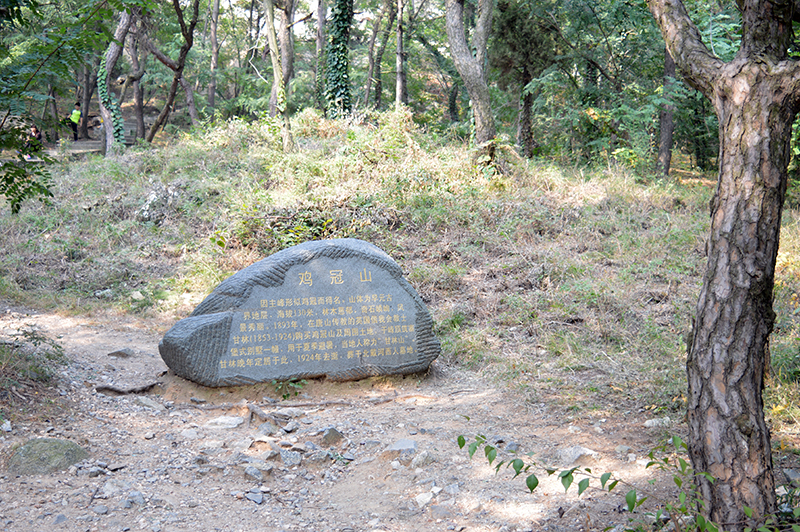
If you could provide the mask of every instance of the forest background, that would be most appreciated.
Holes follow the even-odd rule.
[[[719,144],[716,117],[706,98],[681,82],[645,2],[465,2],[377,3],[211,2],[169,3],[108,1],[80,5],[11,0],[0,9],[3,176],[0,186],[18,220],[7,223],[7,246],[18,245],[6,258],[2,271],[4,297],[21,300],[57,289],[65,307],[110,299],[139,309],[159,308],[191,283],[201,293],[238,268],[278,249],[313,237],[366,236],[404,255],[393,229],[444,232],[486,221],[467,240],[440,250],[443,258],[413,270],[421,289],[458,291],[471,274],[467,259],[500,234],[496,257],[516,257],[525,264],[502,264],[486,275],[515,278],[511,286],[558,294],[540,299],[517,294],[498,295],[491,313],[464,300],[438,308],[437,317],[451,357],[484,363],[490,338],[505,339],[504,329],[522,326],[530,333],[546,323],[533,355],[557,354],[566,371],[597,368],[597,358],[661,352],[660,363],[635,370],[637,376],[650,373],[657,392],[641,390],[635,401],[654,410],[677,411],[682,403],[682,353],[703,259],[705,187],[688,187],[714,175]],[[778,317],[771,345],[775,396],[770,413],[793,425],[798,360],[793,222],[785,223],[774,299]],[[67,167],[21,163],[26,127],[33,123],[45,131],[50,157],[69,154],[70,145],[63,119],[76,101],[82,106],[80,136],[100,139],[109,159]],[[182,241],[165,247],[172,258],[192,255],[183,272],[145,280],[140,259],[163,253],[138,241],[132,262],[93,271],[115,244],[137,239],[136,223],[157,235],[171,224],[207,245]],[[735,2],[686,3],[706,44],[720,59],[729,60],[739,48],[741,16]],[[41,210],[70,197],[84,211],[112,217],[93,221],[107,228],[102,244],[76,225],[52,242],[32,242],[30,230],[57,222]],[[517,245],[557,235],[570,235],[580,260],[543,252],[519,253]],[[510,362],[487,358],[524,386],[534,367],[513,357]],[[199,205],[222,207],[191,232],[181,224],[203,219]],[[797,199],[791,167],[786,216],[793,217]],[[606,383],[614,393],[637,379],[622,371],[623,379]],[[104,175],[108,182],[74,181],[95,173]],[[452,8],[460,9],[461,28],[447,18]],[[233,190],[204,178],[222,179],[226,170]],[[648,256],[644,240],[654,247],[646,266],[635,259]],[[138,195],[140,206],[122,198],[130,192]],[[46,200],[43,207],[23,202],[36,197]],[[125,184],[120,179],[135,175],[146,179]],[[563,197],[531,200],[542,192]],[[193,167],[206,177],[183,175]],[[575,198],[584,185],[594,192]],[[183,168],[162,159],[170,154]],[[619,294],[636,294],[636,304]],[[217,156],[222,167],[208,170]],[[625,308],[649,308],[629,315]],[[679,213],[685,224],[671,225]],[[238,150],[253,151],[242,160]],[[597,394],[596,382],[585,389]]]

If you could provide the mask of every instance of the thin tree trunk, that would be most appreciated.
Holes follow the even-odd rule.
[[[315,98],[318,109],[325,109],[324,92],[324,78],[326,39],[325,29],[326,15],[326,5],[325,0],[318,0],[317,9],[316,53],[315,84]]]
[[[92,97],[96,88],[97,80],[96,72],[98,60],[94,64],[86,63],[83,68],[83,90],[81,104],[81,120],[79,126],[79,136],[88,139],[89,135],[88,131],[89,113]]]
[[[535,143],[532,131],[532,115],[533,95],[525,91],[526,88],[532,79],[531,73],[526,68],[520,83],[520,90],[521,94],[520,101],[519,121],[517,141],[522,150],[523,157],[530,158],[534,155]]]
[[[193,94],[193,89],[190,83],[182,76],[179,81],[185,92],[186,99],[187,105],[187,111],[190,117],[193,126],[197,126],[199,123],[199,115],[194,101]]]
[[[60,124],[57,105],[57,93],[54,85],[50,85],[48,93],[48,106],[52,121],[52,128],[50,134],[50,139],[52,142],[56,142],[60,139],[59,128],[59,124]]]
[[[459,96],[459,88],[458,84],[454,81],[450,88],[448,102],[448,115],[450,123],[457,122],[460,120],[458,104]]]
[[[378,15],[373,24],[368,47],[368,69],[364,93],[364,107],[366,108],[369,104],[369,100],[372,83],[375,70],[375,45],[382,21],[391,4],[391,0],[384,0],[384,1]]]
[[[407,97],[404,102],[404,94],[406,94],[406,82],[405,61],[403,28],[403,11],[404,9],[403,0],[398,0],[396,38],[396,77],[395,100],[395,107],[398,108],[407,102]]]
[[[674,105],[668,104],[663,107],[660,113],[659,128],[660,133],[659,140],[659,145],[656,172],[668,178],[670,170],[673,140],[674,124]],[[671,93],[676,75],[676,65],[668,49],[665,49],[663,92],[668,98]]]
[[[294,0],[279,0],[275,2],[270,2],[273,6],[273,24],[274,22],[274,8],[277,7],[278,15],[278,26],[276,29],[277,41],[280,53],[281,68],[283,79],[284,100],[288,104],[290,82],[294,75],[294,42],[292,30],[292,26],[294,17],[295,5]],[[271,117],[280,112],[277,108],[277,87],[274,83],[271,90],[269,106]],[[265,1],[265,11],[267,10]]]
[[[213,0],[210,29],[211,54],[210,67],[210,78],[207,93],[207,103],[211,113],[213,115],[216,104],[215,98],[216,96],[216,80],[219,57],[219,46],[217,34],[220,6],[219,7],[220,0]]]
[[[388,2],[390,10],[387,24],[384,28],[379,48],[375,60],[376,73],[375,74],[375,94],[374,101],[376,109],[380,109],[382,105],[382,77],[381,68],[382,58],[386,49],[396,15],[395,3],[390,0]]]
[[[450,122],[455,122],[459,121],[458,101],[460,76],[455,68],[439,50],[434,46],[419,32],[415,32],[415,37],[419,42],[433,57],[442,72],[443,82],[448,84],[445,74],[450,77],[448,96],[448,118]]]
[[[136,123],[136,138],[140,139],[144,139],[145,135],[145,129],[143,113],[143,103],[144,97],[141,79],[146,71],[145,66],[145,60],[146,56],[144,52],[141,62],[139,56],[139,35],[135,32],[126,51],[130,62],[133,73],[128,76],[127,84],[129,80],[133,88],[134,98],[134,112]]]
[[[274,87],[273,91],[276,95],[276,108],[281,114],[283,118],[282,136],[284,153],[290,153],[294,148],[294,144],[292,136],[287,106],[284,83],[285,78],[282,69],[282,64],[274,24],[274,9],[273,0],[265,0],[265,6],[269,47],[273,69]]]
[[[173,80],[168,93],[164,107],[147,134],[146,142],[152,142],[156,134],[166,121],[172,107],[179,86],[186,82],[182,80],[187,55],[192,47],[194,39],[194,30],[198,21],[200,0],[193,0],[192,7],[192,18],[187,26],[179,0],[173,0],[173,7],[177,15],[184,43],[181,47],[177,61],[173,60],[158,50],[149,39],[143,38],[143,42],[155,57],[174,72]],[[183,86],[187,93],[187,103],[190,103],[190,117],[193,111],[192,107],[193,101],[191,97],[191,87],[187,84]],[[196,115],[196,108],[193,113]],[[196,117],[192,117],[193,122]]]

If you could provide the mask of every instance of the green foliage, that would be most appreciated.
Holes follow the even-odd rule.
[[[657,508],[654,514],[648,514],[649,519],[661,524],[663,518],[668,518],[676,531],[720,532],[720,526],[704,517],[706,504],[695,481],[699,475],[714,483],[714,478],[706,472],[696,472],[687,461],[688,447],[679,436],[672,436],[668,442],[648,453],[649,461],[646,467],[669,473],[678,491],[677,499],[662,499],[647,488],[637,487],[606,472],[598,476],[589,468],[572,467],[563,470],[538,464],[529,454],[527,460],[517,457],[515,452],[507,459],[495,463],[498,457],[498,449],[488,443],[485,436],[477,435],[472,442],[461,434],[456,440],[460,449],[466,448],[471,459],[481,448],[486,461],[495,468],[496,475],[504,468],[513,470],[512,480],[525,473],[525,486],[532,493],[540,484],[537,474],[551,476],[555,475],[566,491],[576,484],[578,497],[590,488],[611,492],[620,484],[628,489],[624,496],[625,506],[630,513],[642,508],[646,501],[651,498],[657,501]],[[744,506],[743,511],[752,522],[744,531],[777,532],[789,530],[800,531],[800,489],[785,490],[776,515],[762,517],[760,523],[754,519],[752,509]],[[625,530],[641,530],[642,517],[632,516],[630,520],[632,527]],[[592,486],[593,481],[600,485]]]
[[[98,95],[103,105],[109,112],[113,121],[105,127],[113,127],[113,132],[114,142],[121,146],[125,145],[124,122],[120,106],[115,97],[108,89],[108,73],[104,61],[102,61],[97,74],[97,85]]]
[[[272,380],[272,384],[274,387],[277,394],[281,396],[283,400],[287,400],[293,396],[298,396],[307,382],[304,378],[299,380],[290,380],[286,381]]]
[[[671,443],[649,452],[650,461],[646,467],[653,467],[670,472],[679,491],[678,501],[659,500],[654,520],[660,523],[663,516],[669,516],[676,530],[694,530],[708,532],[719,532],[719,526],[705,519],[702,514],[705,504],[694,481],[695,473],[684,457],[687,450],[686,444],[677,436],[673,436]],[[499,461],[494,467],[497,474],[504,467],[514,470],[513,479],[525,473],[525,487],[532,493],[539,485],[539,479],[535,472],[549,476],[555,475],[567,492],[576,482],[576,476],[584,477],[577,481],[577,492],[579,496],[590,488],[593,480],[599,483],[593,489],[610,492],[620,485],[630,488],[624,495],[625,506],[631,514],[641,507],[651,497],[658,499],[655,495],[640,496],[640,492],[649,491],[616,478],[608,471],[597,476],[590,468],[571,467],[560,471],[556,468],[540,465],[528,455],[528,460],[517,457]],[[488,444],[485,436],[478,435],[470,442],[461,434],[457,439],[458,446],[462,449],[466,446],[470,459],[482,448],[488,464],[493,465],[498,455],[496,447]],[[704,476],[714,481],[707,473],[697,473]],[[637,517],[631,517],[631,522],[636,523]]]
[[[0,32],[7,26],[20,26],[25,24],[25,20],[23,16],[23,9],[27,9],[35,13],[39,3],[35,0],[3,0],[0,4]]]
[[[9,389],[12,384],[27,381],[47,383],[55,376],[55,365],[65,364],[67,360],[62,345],[32,327],[28,326],[11,337],[16,339],[14,343],[6,343],[0,344],[0,389]]]
[[[0,133],[0,145],[3,149],[17,151],[18,157],[14,160],[6,160],[0,163],[0,195],[4,196],[13,214],[19,213],[22,203],[27,199],[44,199],[52,197],[51,186],[51,177],[46,167],[41,164],[32,163],[27,161],[23,142],[20,140],[26,132],[21,128],[10,128]],[[44,157],[40,161],[49,162],[50,158]]]
[[[350,113],[352,105],[349,72],[349,38],[353,15],[353,0],[335,0],[331,6],[327,28],[329,40],[325,55],[326,59],[325,75],[326,79],[325,94],[326,108],[329,115],[334,118],[346,116]]]
[[[0,38],[5,46],[0,46],[0,106],[5,112],[0,119],[0,150],[17,154],[17,160],[4,160],[0,167],[0,190],[14,213],[18,213],[22,202],[28,199],[45,199],[52,196],[49,169],[46,165],[24,164],[24,144],[28,125],[35,123],[42,129],[49,124],[33,119],[36,113],[35,107],[48,101],[53,79],[74,79],[73,70],[83,65],[85,54],[98,51],[106,46],[109,33],[101,21],[110,19],[116,9],[127,8],[124,0],[100,1],[81,6],[66,15],[49,5],[43,6],[35,1],[20,2],[11,0],[4,14],[12,24],[0,26]],[[53,162],[44,157],[45,164]],[[9,31],[9,25],[16,31]]]

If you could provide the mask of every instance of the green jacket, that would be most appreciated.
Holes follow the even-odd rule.
[[[70,116],[70,120],[75,123],[78,124],[80,120],[81,116],[81,111],[77,109],[74,109],[71,114]]]

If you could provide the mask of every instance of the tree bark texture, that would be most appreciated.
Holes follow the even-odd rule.
[[[475,132],[476,142],[480,145],[494,138],[496,133],[489,92],[485,77],[485,67],[487,63],[487,42],[491,26],[492,0],[479,0],[477,22],[473,33],[472,46],[468,46],[464,25],[464,0],[446,0],[446,28],[452,56],[458,71],[470,96],[475,123]],[[471,52],[475,49],[475,55]]]
[[[532,119],[533,95],[525,90],[527,86],[532,80],[532,75],[526,67],[520,82],[519,121],[518,127],[517,144],[521,147],[523,156],[527,158],[532,158],[534,153],[536,143],[533,138]]]
[[[800,67],[786,58],[787,34],[792,30],[786,13],[778,12],[775,4],[762,0],[744,0],[742,49],[730,63],[723,63],[706,48],[680,0],[647,0],[651,10],[661,28],[669,50],[687,81],[711,99],[720,123],[719,181],[711,206],[711,233],[707,243],[708,265],[699,299],[687,361],[689,449],[694,472],[713,475],[714,483],[701,476],[695,477],[706,505],[705,515],[727,531],[743,531],[776,510],[769,431],[764,420],[762,395],[766,346],[775,316],[772,308],[774,275],[790,151],[791,125],[797,113],[800,90]],[[753,521],[744,512],[745,505],[753,510]]]
[[[114,41],[111,42],[103,60],[105,62],[106,78],[104,80],[107,92],[111,95],[111,78],[113,69],[122,53],[125,40],[133,19],[129,11],[121,12],[119,21],[114,34]],[[101,139],[103,143],[103,153],[109,153],[115,141],[114,132],[114,120],[111,110],[106,107],[100,98],[99,109],[104,125],[104,139]]]
[[[666,106],[660,111],[659,124],[659,142],[657,162],[657,172],[668,178],[670,170],[674,128],[674,108],[671,104]],[[665,57],[663,83],[663,91],[665,96],[669,96],[676,76],[676,65],[668,49],[665,49]]]

